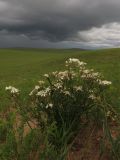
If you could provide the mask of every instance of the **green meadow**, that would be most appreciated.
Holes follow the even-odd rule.
[[[109,93],[108,94],[108,98],[109,100],[114,106],[119,108],[120,104],[120,49],[109,49],[90,51],[84,51],[76,49],[0,49],[0,107],[1,109],[5,107],[6,106],[5,93],[5,87],[9,85],[12,85],[20,89],[24,97],[26,97],[28,93],[29,93],[42,77],[43,74],[62,69],[64,70],[64,61],[71,57],[76,58],[78,58],[83,61],[87,62],[89,67],[95,69],[93,70],[98,71],[102,73],[106,80],[112,81],[112,85]]]

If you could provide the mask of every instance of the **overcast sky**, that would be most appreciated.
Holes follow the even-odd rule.
[[[62,47],[69,48],[67,47],[75,48],[73,47],[82,48],[93,48],[116,47],[120,47],[120,0],[0,0],[0,47],[33,47],[52,48],[50,47],[57,48],[64,48]]]

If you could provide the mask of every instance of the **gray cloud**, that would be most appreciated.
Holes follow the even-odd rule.
[[[98,28],[103,27],[103,25],[107,25],[105,29],[109,28],[109,24],[116,22],[119,23],[120,21],[120,1],[118,0],[70,0],[68,1],[62,0],[8,0],[0,0],[0,36],[1,34],[0,41],[2,41],[1,39],[4,39],[4,46],[6,42],[6,45],[10,44],[9,39],[14,42],[14,41],[19,44],[24,41],[27,45],[37,42],[37,44],[42,46],[44,42],[48,45],[54,46],[53,43],[56,42],[58,43],[62,42],[61,44],[62,46],[64,41],[78,41],[83,46],[83,42],[88,43],[93,42],[90,37],[85,35],[84,33],[88,34],[88,30],[92,33],[91,29],[95,27]],[[112,24],[113,30],[118,31]],[[103,29],[101,33],[104,33]],[[84,34],[78,34],[82,32]],[[14,40],[16,38],[17,42]],[[109,34],[108,32],[105,34]],[[101,42],[102,44],[102,39]],[[39,40],[39,44],[38,43]]]

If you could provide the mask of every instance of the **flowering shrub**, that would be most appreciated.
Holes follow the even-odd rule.
[[[49,74],[45,74],[44,76],[46,80],[44,81],[39,81],[39,84],[33,89],[29,95],[36,106],[34,109],[36,109],[36,114],[34,118],[37,118],[37,122],[41,115],[42,117],[44,113],[47,118],[47,122],[50,123],[54,121],[55,121],[60,128],[63,123],[64,123],[68,126],[72,126],[71,125],[74,121],[76,126],[81,124],[80,123],[80,119],[91,112],[91,109],[96,108],[102,110],[102,104],[104,100],[104,94],[106,89],[110,86],[111,82],[109,81],[104,80],[100,73],[96,72],[95,73],[93,69],[88,69],[86,66],[87,64],[78,60],[79,59],[71,58],[65,62],[66,67],[66,71],[59,71],[53,72]],[[100,107],[101,104],[101,109]]]
[[[59,71],[53,72],[49,74],[44,74],[45,81],[39,81],[32,91],[29,93],[30,101],[29,105],[26,108],[27,112],[25,113],[30,119],[35,121],[37,127],[40,128],[43,133],[47,133],[48,142],[58,149],[57,152],[60,152],[59,155],[62,155],[63,149],[62,147],[70,143],[73,139],[74,135],[78,130],[81,127],[87,122],[91,122],[104,125],[104,124],[108,116],[109,118],[113,111],[106,102],[105,92],[111,84],[111,82],[104,79],[100,73],[96,72],[92,69],[88,69],[86,63],[82,62],[78,59],[74,58],[70,58],[65,62],[66,70],[64,71]],[[5,88],[12,97],[15,98],[19,96],[20,92],[19,90],[11,86]],[[51,131],[46,131],[46,129],[53,125],[54,122],[54,126]],[[73,133],[72,135],[71,137],[71,133]]]
[[[96,72],[95,73],[93,69],[89,69],[85,66],[88,65],[84,62],[79,61],[79,59],[74,58],[70,58],[65,62],[66,70],[64,71],[58,71],[47,74],[44,75],[45,79],[44,81],[40,81],[30,93],[29,95],[31,98],[32,104],[35,105],[31,107],[32,115],[36,120],[39,125],[45,123],[52,123],[54,120],[60,128],[62,124],[65,123],[65,125],[70,126],[75,122],[76,127],[80,125],[80,120],[87,115],[88,116],[92,110],[92,115],[93,113],[93,109],[95,110],[95,114],[91,116],[93,116],[93,117],[97,116],[97,121],[99,117],[98,118],[97,111],[101,111],[103,110],[103,106],[105,90],[111,85],[111,81],[104,80],[100,73]],[[20,91],[14,87],[10,86],[5,88],[13,97],[19,96]],[[43,120],[43,123],[40,122]],[[110,112],[109,109],[108,112]]]

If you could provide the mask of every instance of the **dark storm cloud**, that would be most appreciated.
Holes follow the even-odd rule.
[[[80,33],[78,38],[78,33],[86,30],[90,30],[93,27],[100,27],[105,24],[117,22],[120,23],[120,1],[118,0],[71,0],[67,1],[63,0],[0,0],[0,29],[1,33],[6,30],[7,35],[23,35],[33,40],[39,41],[38,39],[55,42],[64,41],[73,41],[75,40],[84,41],[84,37]],[[108,27],[109,29],[109,24]]]

